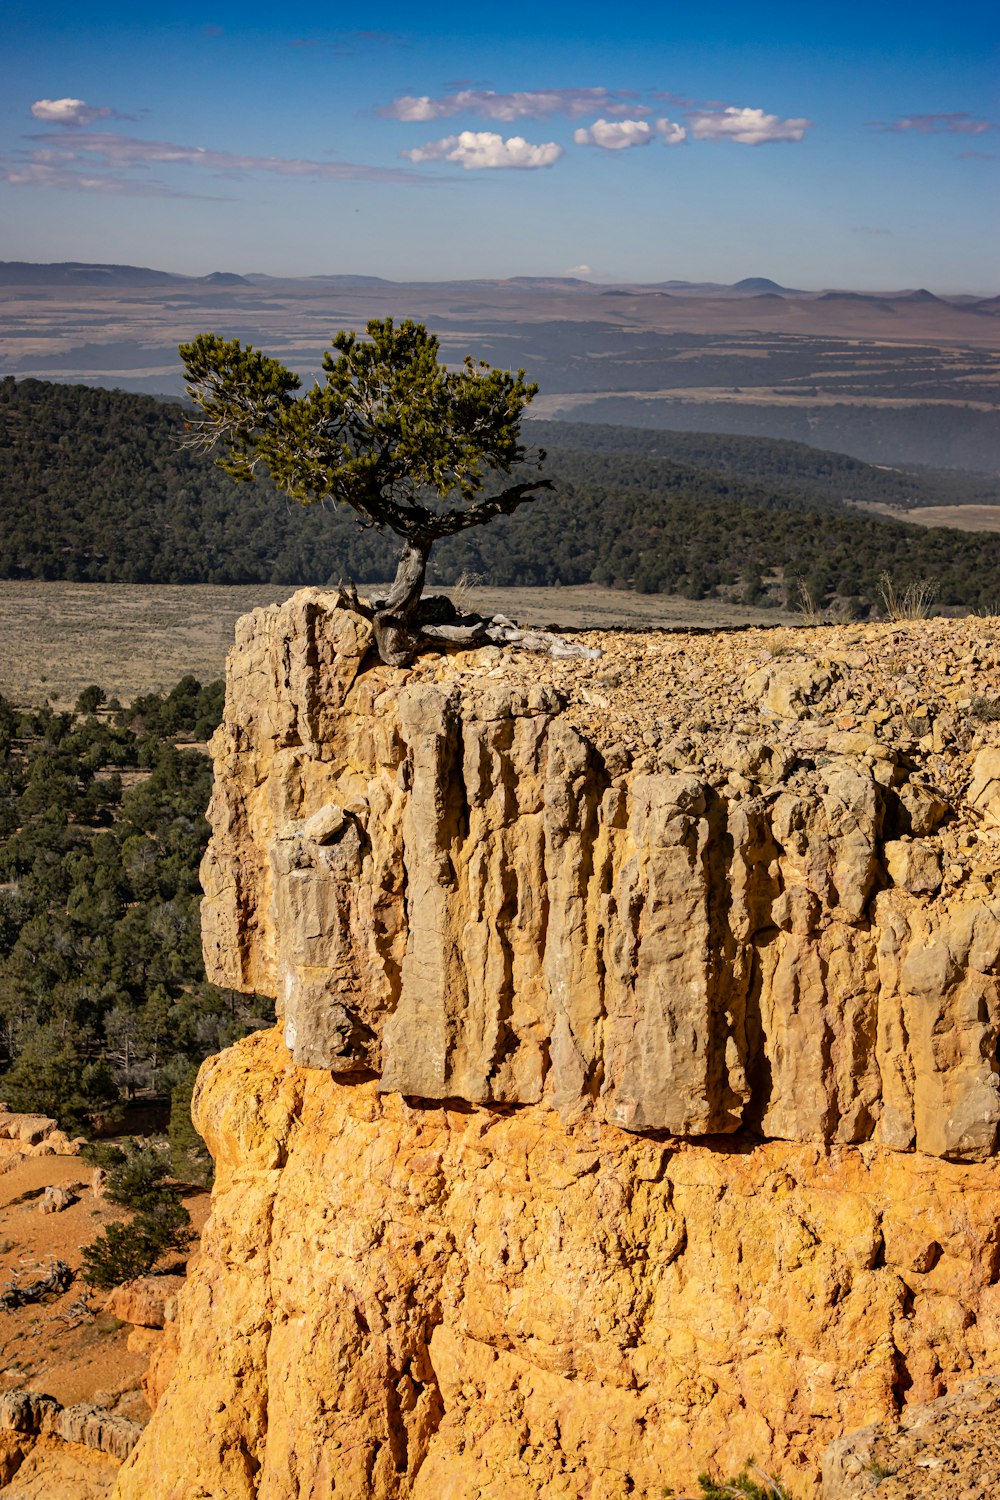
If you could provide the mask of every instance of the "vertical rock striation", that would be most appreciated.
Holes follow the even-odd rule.
[[[996,1231],[1000,910],[994,896],[1000,823],[993,730],[964,733],[955,716],[963,622],[943,622],[891,646],[823,633],[825,659],[786,664],[753,633],[716,642],[605,641],[600,668],[479,652],[427,658],[405,671],[373,662],[365,622],[308,591],[240,622],[216,756],[203,926],[209,973],[218,983],[277,996],[281,1031],[257,1035],[204,1066],[195,1111],[219,1166],[211,1222],[180,1307],[179,1342],[149,1380],[164,1395],[119,1484],[119,1500],[283,1500],[304,1496],[612,1500],[691,1484],[699,1467],[737,1468],[750,1451],[810,1494],[829,1438],[989,1368],[1000,1350],[1000,1257]],[[851,699],[888,664],[922,698],[902,713]],[[706,726],[669,718],[687,674],[712,703]],[[977,647],[969,670],[994,683]],[[204,1434],[192,1434],[192,1409],[208,1414]]]
[[[580,731],[557,684],[494,673],[495,652],[468,655],[464,672],[437,658],[434,669],[399,671],[369,664],[367,623],[316,595],[300,594],[288,605],[246,617],[231,659],[226,722],[217,736],[212,842],[203,868],[205,951],[216,983],[277,995],[294,1061],[343,1073],[378,1072],[383,1090],[425,1099],[504,1104],[554,1103],[569,1120],[582,1109],[627,1129],[700,1137],[752,1128],[767,1137],[810,1142],[877,1143],[967,1161],[993,1155],[999,1122],[1000,925],[988,892],[940,894],[930,873],[941,863],[928,841],[895,837],[915,798],[928,797],[922,772],[880,766],[855,753],[823,754],[798,786],[778,782],[738,795],[691,771],[637,771],[619,742],[602,745]]]

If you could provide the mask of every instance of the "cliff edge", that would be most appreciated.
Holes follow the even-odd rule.
[[[217,735],[203,927],[209,974],[218,983],[277,996],[281,1024],[204,1065],[195,1114],[219,1164],[212,1218],[182,1301],[179,1359],[145,1437],[121,1474],[118,1497],[403,1497],[656,1496],[753,1457],[811,1495],[829,1439],[995,1367],[1000,1346],[997,1187],[1000,910],[1000,632],[981,619],[802,630],[585,635],[600,661],[549,661],[495,649],[427,656],[407,670],[374,661],[364,621],[308,590],[240,622],[228,669],[226,718]],[[210,1414],[203,1438],[192,1431],[192,1410]]]

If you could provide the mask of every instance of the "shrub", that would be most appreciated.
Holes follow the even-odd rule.
[[[757,1467],[752,1460],[748,1460],[739,1474],[725,1481],[716,1480],[705,1474],[699,1475],[699,1483],[702,1493],[703,1500],[794,1500],[781,1479],[773,1478]]]
[[[120,1160],[109,1165],[105,1191],[106,1198],[114,1204],[140,1212],[149,1212],[165,1200],[179,1200],[179,1190],[165,1181],[171,1175],[171,1163],[167,1152],[149,1143],[129,1139],[120,1150]]]
[[[89,1147],[86,1157],[107,1170],[106,1197],[114,1204],[136,1210],[130,1222],[110,1225],[83,1250],[82,1265],[85,1279],[93,1286],[104,1290],[149,1272],[166,1252],[185,1248],[193,1237],[189,1213],[180,1200],[180,1187],[167,1181],[171,1169],[168,1153],[151,1144],[129,1140],[121,1147]]]
[[[880,576],[879,593],[887,619],[894,623],[927,619],[936,593],[936,585],[930,581],[915,581],[908,584],[901,594],[897,593],[891,575],[884,571]]]
[[[195,1065],[185,1071],[172,1090],[169,1132],[170,1147],[174,1173],[183,1180],[210,1187],[214,1174],[214,1163],[202,1139],[195,1128],[191,1116],[192,1094],[199,1070]]]
[[[93,714],[100,705],[104,703],[106,695],[103,689],[97,685],[90,685],[82,690],[77,699],[74,711],[76,715],[84,716]]]
[[[83,1249],[81,1262],[84,1279],[93,1287],[106,1290],[145,1274],[152,1269],[161,1252],[157,1246],[146,1236],[136,1220],[130,1223],[110,1225],[93,1241]]]

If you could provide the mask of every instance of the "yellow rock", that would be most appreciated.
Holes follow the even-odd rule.
[[[551,1108],[413,1108],[398,1096],[294,1066],[277,1032],[257,1034],[203,1066],[195,1116],[221,1166],[202,1252],[180,1301],[180,1360],[144,1438],[120,1475],[118,1499],[286,1500],[286,1496],[412,1497],[657,1496],[668,1483],[683,1491],[706,1466],[737,1469],[748,1452],[812,1495],[822,1449],[835,1435],[891,1414],[900,1399],[930,1399],[961,1372],[990,1367],[1000,1348],[995,1206],[1000,1166],[954,1164],[882,1150],[719,1139],[713,1145],[635,1137],[593,1119],[569,1128]]]
[[[117,1500],[535,1500],[658,1500],[666,1486],[690,1490],[700,1469],[737,1470],[748,1454],[812,1498],[827,1442],[995,1366],[1000,1355],[1000,1262],[996,1226],[1000,1116],[1000,824],[991,822],[994,746],[966,746],[944,708],[964,621],[850,628],[817,660],[784,662],[770,632],[691,642],[606,640],[601,663],[546,663],[493,652],[440,653],[395,670],[371,660],[367,624],[314,590],[241,621],[228,669],[226,720],[213,740],[212,840],[203,866],[205,963],[218,984],[275,995],[281,1024],[205,1063],[194,1108],[219,1170],[201,1255],[154,1355],[145,1385],[155,1416],[120,1477]],[[890,741],[899,679],[936,724],[925,753]],[[845,705],[883,719],[878,737],[831,727]],[[933,882],[974,849],[974,880]],[[971,794],[979,804],[964,827],[941,821]]]

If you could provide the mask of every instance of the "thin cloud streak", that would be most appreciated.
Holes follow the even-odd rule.
[[[162,197],[188,199],[200,201],[228,201],[217,196],[184,192],[152,179],[144,180],[114,178],[72,169],[42,161],[20,163],[0,160],[0,182],[17,187],[36,187],[61,191],[72,191],[119,197]]]
[[[87,162],[120,171],[163,164],[192,166],[222,174],[266,173],[288,177],[311,177],[325,180],[358,181],[365,180],[414,184],[427,180],[403,169],[376,167],[346,162],[325,162],[308,159],[258,156],[189,146],[163,141],[152,141],[110,132],[81,132],[64,143],[54,136],[30,136],[26,139],[45,143],[28,154],[28,162],[72,164]]]
[[[996,122],[976,118],[963,111],[959,112],[914,114],[889,122],[867,121],[867,127],[885,133],[914,133],[923,135],[944,134],[980,135],[998,128]]]
[[[638,97],[633,91],[592,88],[566,88],[502,93],[485,89],[464,89],[436,98],[429,96],[403,96],[376,111],[379,115],[407,122],[423,123],[464,113],[474,113],[486,118],[509,123],[520,119],[543,118],[561,114],[573,119],[595,113],[618,118],[652,113],[649,109],[636,102]]]

